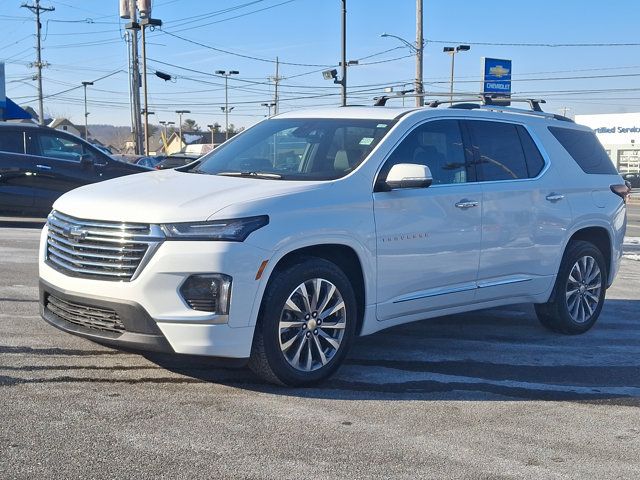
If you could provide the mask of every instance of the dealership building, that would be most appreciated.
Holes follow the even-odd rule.
[[[592,128],[620,173],[632,172],[636,173],[640,172],[640,113],[623,113],[615,114],[575,115],[575,122]]]

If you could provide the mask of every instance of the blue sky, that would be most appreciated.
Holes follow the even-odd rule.
[[[202,126],[215,122],[223,124],[224,80],[211,75],[217,69],[241,71],[239,76],[230,80],[231,123],[246,127],[263,117],[267,109],[259,104],[272,100],[275,57],[281,58],[281,111],[311,106],[336,105],[340,102],[339,87],[321,79],[323,66],[337,64],[340,57],[340,0],[216,0],[154,0],[153,17],[164,20],[163,31],[148,33],[149,70],[167,72],[175,78],[167,83],[151,74],[149,78],[151,121],[177,120],[174,110],[184,108]],[[425,59],[424,64],[425,89],[430,92],[448,92],[450,57],[442,52],[442,46],[469,43],[472,49],[456,56],[456,91],[477,91],[480,84],[480,58],[484,56],[513,59],[513,91],[549,100],[546,110],[556,112],[566,107],[570,115],[640,111],[640,36],[637,24],[640,13],[638,0],[548,0],[499,2],[424,0]],[[43,59],[51,65],[44,72],[45,111],[83,122],[82,88],[58,93],[112,73],[88,89],[90,123],[130,124],[126,45],[122,38],[124,22],[118,18],[118,0],[42,0],[42,6],[54,6],[56,11],[43,14]],[[394,39],[379,37],[383,31],[415,41],[415,0],[348,0],[348,59],[361,59],[361,65],[349,68],[350,103],[368,103],[387,86],[412,82],[415,66],[410,50]],[[19,103],[37,106],[34,71],[27,64],[35,59],[34,16],[20,5],[23,0],[0,0],[0,61],[6,61],[7,95]],[[489,44],[608,44],[635,43],[639,45],[619,46],[542,47],[509,45],[482,45]],[[202,44],[194,44],[170,34]]]

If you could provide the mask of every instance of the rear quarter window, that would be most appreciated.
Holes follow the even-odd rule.
[[[590,174],[617,174],[618,172],[602,146],[593,132],[559,127],[548,127],[549,130],[585,173]]]
[[[0,130],[0,151],[6,152],[19,153],[24,154],[24,140],[23,133],[19,131],[7,130]]]

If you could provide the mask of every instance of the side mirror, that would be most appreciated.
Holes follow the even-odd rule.
[[[433,180],[431,172],[428,166],[416,164],[404,163],[406,164],[395,164],[390,170],[385,181],[386,186],[390,189],[421,188],[425,188],[431,185]]]
[[[93,155],[89,154],[82,154],[80,157],[80,164],[82,168],[88,168],[92,166],[93,166],[94,160],[94,159]]]

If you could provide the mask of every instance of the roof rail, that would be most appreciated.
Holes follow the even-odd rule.
[[[465,109],[483,109],[521,114],[537,115],[562,121],[573,122],[571,118],[556,114],[544,112],[540,105],[547,102],[543,99],[539,99],[520,97],[508,97],[492,94],[467,94],[458,98],[438,99],[424,102],[427,107],[435,108],[444,104],[451,104],[450,108]],[[389,99],[398,97],[399,96],[383,96],[374,98],[375,101],[374,106],[385,106]],[[530,105],[530,110],[511,107],[510,103],[526,103]],[[405,96],[415,97],[418,94],[410,94]],[[430,94],[433,95],[445,95],[443,94]],[[480,104],[476,103],[480,99]]]

